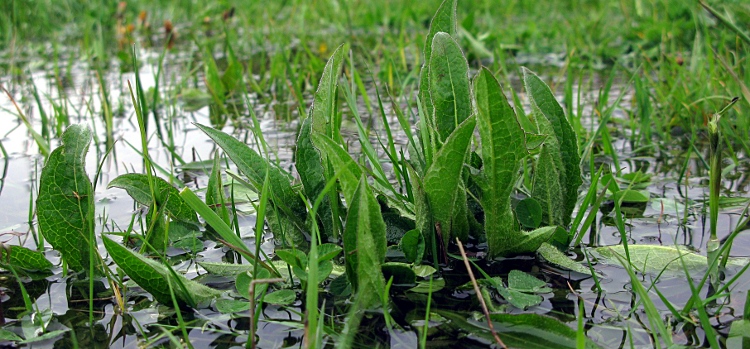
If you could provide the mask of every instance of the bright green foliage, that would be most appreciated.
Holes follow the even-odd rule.
[[[580,156],[578,152],[577,136],[551,90],[539,77],[524,67],[524,84],[532,104],[549,122],[559,146],[559,156],[553,153],[552,155],[561,159],[563,168],[560,173],[559,181],[563,190],[563,195],[560,201],[563,208],[562,217],[562,225],[566,226],[570,223],[571,215],[577,201],[579,187],[582,183],[580,167]]]
[[[344,56],[349,50],[347,44],[341,44],[336,50],[328,61],[325,67],[315,94],[313,104],[310,110],[310,117],[312,120],[312,132],[315,134],[322,134],[335,139],[340,138],[341,120],[336,117],[336,103],[338,82],[341,72],[344,60]]]
[[[542,215],[544,223],[551,225],[565,225],[565,219],[570,220],[571,211],[566,216],[563,198],[565,194],[563,179],[565,170],[560,155],[559,143],[555,137],[549,136],[541,147],[540,153],[534,168],[532,197],[538,201],[542,208]],[[537,122],[542,133],[553,132],[549,123],[545,118],[539,118]]]
[[[211,300],[220,296],[222,292],[186,278],[182,275],[169,270],[165,265],[130,250],[105,236],[103,240],[105,247],[116,264],[132,279],[142,288],[152,294],[157,301],[167,305],[172,305],[172,298],[170,294],[170,283],[178,302],[193,307],[199,307],[206,306]]]
[[[0,249],[0,266],[4,269],[14,268],[15,272],[32,273],[49,272],[53,265],[42,252],[31,250],[22,246],[10,245],[8,250]]]
[[[93,216],[94,209],[92,185],[85,171],[85,158],[91,138],[91,132],[87,127],[79,125],[71,125],[62,136],[62,145],[57,148],[50,154],[40,176],[39,195],[37,199],[38,225],[41,232],[53,248],[60,252],[71,269],[76,271],[89,270],[90,247],[97,244],[90,241],[94,227]],[[94,250],[95,255],[99,254]]]
[[[471,115],[471,99],[468,72],[468,64],[458,44],[448,33],[440,32],[434,35],[432,46],[432,54],[429,64],[429,91],[434,110],[433,115],[433,123],[439,143],[443,143],[461,123]]]
[[[429,207],[429,211],[432,215],[432,222],[436,225],[440,224],[443,241],[447,247],[452,236],[456,236],[463,240],[467,238],[469,227],[467,215],[467,207],[466,194],[462,179],[462,173],[464,162],[476,123],[475,119],[471,117],[464,121],[447,139],[443,147],[436,153],[433,163],[427,170],[423,180],[424,190]],[[423,231],[426,240],[430,241],[432,235]],[[424,212],[424,210],[418,207],[417,212]],[[416,204],[420,206],[420,200]]]
[[[386,246],[386,227],[381,214],[379,205],[364,177],[361,178],[354,194],[354,199],[350,202],[344,234],[344,250],[346,261],[346,274],[355,291],[358,291],[358,298],[364,309],[373,307],[381,302],[380,294],[384,292],[385,281],[381,271],[381,266],[385,260]]]
[[[708,262],[707,257],[700,255],[683,248],[677,248],[669,246],[647,245],[629,245],[628,248],[630,263],[634,269],[644,272],[657,273],[664,271],[681,273],[683,270],[683,263],[688,270],[693,271],[697,274],[708,269]],[[618,255],[623,261],[627,261],[625,251],[625,247],[621,245],[616,245],[596,248],[596,251],[604,258],[601,260],[613,262]],[[745,258],[729,258],[728,265],[734,267],[743,266],[749,261]]]
[[[163,209],[165,213],[175,220],[194,223],[199,223],[195,211],[189,206],[184,201],[179,195],[179,191],[173,186],[161,178],[152,176],[157,206]],[[119,176],[110,182],[108,188],[116,187],[126,190],[133,199],[144,206],[151,206],[154,201],[149,184],[148,176],[144,174],[132,173]]]
[[[540,304],[544,300],[539,294],[552,292],[552,289],[546,286],[546,282],[538,279],[531,275],[518,270],[512,270],[508,275],[507,288],[499,278],[493,278],[489,280],[504,299],[517,308],[523,309]]]
[[[340,184],[344,198],[350,207],[354,199],[355,193],[362,171],[358,164],[352,159],[351,155],[338,144],[329,137],[322,135],[313,135],[314,142],[331,164]]]
[[[452,36],[455,36],[457,32],[456,10],[457,0],[445,0],[437,10],[431,21],[429,31],[426,37],[423,52],[424,56],[423,65],[420,74],[420,82],[419,97],[422,103],[425,107],[425,115],[432,117],[434,110],[430,96],[429,85],[430,87],[429,74],[432,53],[433,37],[439,32],[447,33]]]
[[[518,123],[514,112],[503,93],[499,83],[489,70],[483,68],[474,81],[474,88],[477,111],[477,121],[482,142],[481,144],[483,167],[479,183],[483,190],[481,201],[485,217],[485,229],[490,255],[495,256],[500,254],[508,244],[508,240],[519,234],[520,230],[512,211],[510,197],[521,166],[521,161],[526,155],[523,131]]]
[[[211,262],[201,261],[203,262],[196,262],[208,272],[215,275],[227,277],[236,278],[240,274],[248,272],[253,272],[254,266],[250,264],[239,264],[231,263],[215,262]]]
[[[537,249],[537,254],[544,258],[549,263],[558,267],[573,271],[587,275],[592,275],[591,270],[576,262],[571,259],[565,254],[561,252],[554,246],[548,243],[544,243]]]

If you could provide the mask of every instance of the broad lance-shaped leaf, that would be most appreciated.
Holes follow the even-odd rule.
[[[539,77],[524,67],[524,83],[531,102],[550,123],[559,144],[560,155],[552,154],[552,156],[561,158],[564,167],[560,177],[560,182],[563,189],[563,204],[564,210],[562,214],[564,227],[568,225],[578,197],[578,190],[582,182],[580,167],[580,156],[578,150],[577,137],[575,132],[566,117],[562,108],[555,98],[551,90]]]
[[[341,44],[334,52],[326,64],[317,89],[314,96],[313,104],[310,110],[310,117],[312,120],[312,132],[316,134],[322,134],[332,138],[340,137],[341,120],[336,118],[336,102],[338,81],[340,76],[344,60],[344,56],[349,50],[347,44]]]
[[[351,203],[348,212],[344,234],[344,249],[346,264],[346,274],[355,291],[359,292],[358,299],[364,308],[370,308],[380,303],[380,294],[384,291],[385,281],[381,270],[381,266],[385,260],[386,246],[386,226],[381,214],[379,205],[363,175],[359,181],[354,195],[354,199]]]
[[[464,162],[476,123],[474,118],[470,117],[461,124],[446,140],[445,144],[436,154],[432,164],[428,169],[423,180],[423,186],[434,224],[440,225],[445,246],[452,240],[451,236],[457,236],[464,241],[468,235],[469,225],[467,217],[467,207],[466,194],[461,175],[464,166]],[[432,236],[425,236],[429,247]],[[417,208],[417,212],[425,208]]]
[[[295,157],[295,166],[300,177],[306,196],[311,203],[315,201],[322,192],[326,184],[325,171],[320,154],[312,142],[312,118],[308,117],[302,121],[297,141]],[[323,232],[325,236],[333,236],[333,215],[330,200],[331,196],[327,195],[323,200],[317,211],[318,221],[322,222],[323,228]]]
[[[32,273],[45,272],[49,272],[53,265],[42,252],[31,250],[22,246],[10,245],[7,250],[5,249],[0,249],[0,267],[7,269],[13,268],[18,272],[24,273],[28,272]]]
[[[103,235],[103,243],[108,252],[117,265],[142,288],[152,294],[156,300],[165,305],[171,305],[170,284],[178,301],[192,307],[206,306],[211,300],[220,296],[222,292],[186,278],[182,274],[172,273],[166,266],[133,251]]]
[[[468,72],[468,64],[458,44],[449,34],[441,32],[434,35],[432,46],[432,54],[429,64],[430,69],[429,74],[430,97],[434,108],[433,117],[433,124],[436,129],[438,138],[442,144],[455,128],[471,115],[471,101]]]
[[[554,318],[536,314],[497,314],[490,314],[490,319],[493,323],[494,328],[508,348],[539,349],[547,349],[552,348],[561,349],[568,348],[572,349],[577,348],[594,349],[602,348],[588,338],[579,347],[576,331],[572,329],[566,324]],[[438,314],[449,320],[451,324],[472,335],[484,338],[490,342],[495,341],[484,319],[480,321],[473,320],[470,316],[459,313],[441,310],[437,310]]]
[[[243,174],[249,178],[251,184],[259,192],[268,170],[271,198],[272,202],[288,221],[294,221],[306,216],[306,209],[301,199],[292,187],[292,177],[286,172],[269,162],[248,146],[231,136],[213,128],[202,125],[196,123],[196,126],[209,136],[229,157]],[[295,229],[290,229],[284,234],[294,234],[296,237],[287,237],[286,240],[297,241],[304,239],[303,233]]]
[[[91,132],[87,127],[80,125],[71,125],[64,133],[62,137],[62,145],[57,148],[50,154],[40,176],[39,195],[37,199],[38,225],[41,232],[53,248],[60,252],[63,258],[73,271],[89,270],[90,246],[96,246],[96,242],[89,241],[93,230],[93,194],[92,185],[85,171],[85,158],[91,138]]]
[[[351,206],[353,202],[356,190],[362,171],[358,164],[352,159],[351,155],[338,144],[329,137],[322,135],[314,135],[313,138],[315,143],[319,148],[324,156],[332,165],[337,176],[342,189],[343,195],[348,205]]]
[[[541,147],[539,157],[534,168],[534,173],[532,193],[532,197],[538,201],[542,208],[542,212],[543,222],[547,225],[565,225],[566,210],[565,203],[565,190],[561,179],[564,175],[565,170],[560,155],[560,149],[558,141],[554,136],[549,122],[546,118],[540,117],[537,121],[539,128],[542,133],[549,134],[545,142]],[[566,216],[570,219],[570,212]]]
[[[448,33],[453,36],[457,34],[456,8],[457,0],[445,0],[437,10],[431,21],[429,30],[425,40],[423,52],[424,56],[423,65],[420,72],[419,97],[422,103],[425,107],[425,115],[432,117],[434,109],[430,98],[429,83],[429,66],[432,54],[432,49],[433,39],[436,33],[441,32]]]
[[[524,140],[524,133],[518,122],[514,111],[509,104],[498,82],[489,70],[483,67],[479,74],[474,81],[474,89],[477,111],[477,122],[482,142],[481,146],[483,167],[481,181],[481,185],[483,192],[481,199],[485,217],[485,232],[487,239],[490,256],[494,257],[507,250],[506,246],[519,234],[519,227],[511,209],[511,194],[521,166],[521,161],[526,155]]]
[[[657,273],[665,272],[678,273],[683,274],[683,263],[694,275],[702,275],[708,268],[708,261],[707,257],[697,254],[683,247],[677,248],[670,246],[646,245],[629,245],[628,249],[630,260],[632,267],[641,272]],[[594,250],[599,254],[599,260],[609,263],[613,263],[618,255],[621,260],[627,262],[624,246],[621,245],[598,247]],[[745,266],[749,261],[747,258],[729,258],[726,264],[730,267],[736,268]]]
[[[160,177],[153,177],[155,194],[157,198],[156,202],[158,206],[163,206],[167,214],[173,219],[186,222],[199,223],[196,213],[187,205],[179,195],[179,191],[173,186]],[[142,205],[150,207],[153,203],[153,199],[149,185],[148,176],[144,174],[131,173],[119,176],[110,182],[108,188],[116,187],[126,190],[133,199]]]

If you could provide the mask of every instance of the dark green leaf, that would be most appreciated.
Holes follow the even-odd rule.
[[[168,268],[162,264],[130,250],[105,236],[102,237],[105,247],[116,264],[132,279],[141,287],[153,295],[156,300],[166,305],[171,305],[170,284],[178,301],[192,307],[199,307],[207,305],[211,300],[221,295],[222,292],[186,278],[180,274],[170,272]]]
[[[425,115],[432,118],[433,112],[433,106],[430,98],[429,85],[429,66],[432,54],[432,47],[434,36],[439,32],[445,32],[454,37],[457,33],[456,8],[457,0],[444,0],[436,12],[431,21],[429,30],[425,40],[423,52],[424,56],[423,65],[420,72],[419,99],[425,106]]]
[[[416,229],[412,229],[405,234],[402,238],[400,242],[400,247],[404,254],[407,260],[411,263],[417,263],[421,262],[423,256],[425,251],[425,242],[424,238],[420,232]]]
[[[524,227],[532,229],[537,228],[541,224],[542,218],[542,209],[539,203],[533,198],[526,198],[517,203],[515,212],[517,217],[519,221]]]
[[[16,271],[21,273],[28,272],[34,273],[41,272],[49,272],[53,265],[42,252],[31,250],[27,248],[15,245],[10,245],[8,250],[0,248],[0,267],[7,269],[12,266]]]
[[[156,196],[156,202],[159,207],[163,206],[167,214],[173,219],[188,222],[199,223],[195,211],[182,200],[177,189],[163,179],[158,177],[152,177],[154,186],[154,196],[152,196],[148,175],[143,174],[131,173],[119,176],[109,183],[108,188],[116,187],[126,190],[133,199],[142,205],[150,207],[153,203],[153,197]]]
[[[250,272],[253,270],[253,266],[249,264],[234,264],[230,263],[210,262],[204,262],[198,262],[199,265],[204,268],[208,272],[215,275],[228,277],[235,278],[240,274]]]
[[[315,202],[320,194],[321,195],[326,184],[325,172],[321,155],[312,142],[312,117],[302,120],[296,146],[295,161],[295,166],[302,182],[305,194],[310,202]],[[333,236],[333,215],[330,200],[330,196],[326,196],[321,203],[317,210],[318,220],[322,223],[324,236]]]
[[[350,207],[352,202],[362,171],[358,164],[352,159],[351,155],[338,144],[329,137],[321,135],[314,135],[314,142],[324,156],[331,164],[338,177],[344,198]]]
[[[416,283],[416,274],[408,264],[395,262],[387,262],[382,265],[381,268],[385,279],[387,280],[393,277],[393,284],[398,285],[412,285]]]
[[[89,269],[90,246],[96,246],[96,242],[90,241],[94,227],[94,209],[92,185],[85,171],[85,158],[91,138],[91,132],[87,127],[79,125],[71,125],[62,136],[62,145],[55,149],[49,156],[41,173],[37,207],[38,224],[41,232],[52,247],[61,253],[63,258],[72,270],[80,271]]]

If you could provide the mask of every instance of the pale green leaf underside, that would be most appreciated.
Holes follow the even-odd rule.
[[[183,199],[179,196],[179,190],[161,178],[153,176],[154,190],[157,197],[157,205],[165,205],[165,209],[167,214],[174,219],[187,222],[198,223],[197,216],[190,206],[185,203]],[[126,190],[133,199],[142,205],[151,207],[153,200],[148,181],[148,176],[144,174],[131,173],[119,176],[110,182],[108,188],[115,187]]]

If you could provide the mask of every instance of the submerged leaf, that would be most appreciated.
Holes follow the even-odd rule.
[[[62,137],[62,145],[55,149],[49,156],[41,173],[39,191],[37,202],[38,225],[41,232],[52,247],[61,253],[62,257],[73,271],[89,270],[90,250],[91,246],[96,246],[96,242],[90,240],[93,234],[94,214],[93,192],[92,185],[85,171],[85,158],[91,138],[91,132],[88,127],[77,125],[71,125],[64,133]],[[99,254],[94,247],[93,254]]]
[[[220,296],[222,292],[186,278],[180,274],[172,272],[164,265],[133,251],[103,235],[103,243],[112,258],[121,269],[142,288],[153,295],[156,300],[163,304],[172,305],[172,298],[170,294],[170,284],[178,302],[193,307],[202,307],[207,305],[211,300]]]

